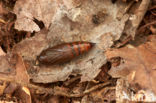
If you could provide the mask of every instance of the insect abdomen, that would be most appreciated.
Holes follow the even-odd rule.
[[[94,45],[94,43],[86,42],[74,42],[70,43],[65,43],[58,45],[55,46],[51,48],[49,48],[43,51],[38,58],[39,62],[43,64],[58,64],[67,62],[80,55],[84,53],[89,51]]]

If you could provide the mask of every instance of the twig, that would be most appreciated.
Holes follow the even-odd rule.
[[[52,95],[58,95],[68,97],[72,98],[70,97],[81,97],[91,92],[103,87],[108,85],[111,84],[111,81],[105,83],[99,84],[89,89],[84,91],[83,93],[75,94],[67,92],[65,92],[65,91],[60,88],[62,87],[52,88],[46,88],[32,84],[23,82],[19,82],[15,80],[15,76],[5,75],[7,74],[1,74],[0,72],[0,80],[6,81],[9,82],[13,82],[18,84],[22,86],[26,86],[26,87],[38,90]]]
[[[66,87],[67,86],[70,85],[70,84],[79,79],[80,79],[81,76],[77,76],[77,77],[72,78],[64,83]]]
[[[89,89],[84,91],[84,92],[82,93],[87,94],[98,89],[108,85],[112,83],[111,82],[107,82],[105,83],[99,84]]]
[[[148,9],[151,10],[156,9],[156,5],[155,5],[151,7]]]
[[[150,11],[152,15],[156,16],[156,13],[152,11]]]
[[[137,31],[139,32],[143,29],[151,25],[156,24],[156,21],[153,21],[153,22],[143,25],[145,26],[139,27],[141,28]]]
[[[116,88],[116,86],[112,86],[114,87],[107,87],[102,90],[104,91],[103,94],[105,94],[109,91],[107,90],[115,90]]]

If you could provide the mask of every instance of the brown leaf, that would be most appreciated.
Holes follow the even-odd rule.
[[[90,52],[85,55],[81,56],[62,66],[62,65],[47,67],[46,65],[42,66],[34,66],[32,63],[32,67],[36,67],[38,71],[35,73],[30,74],[32,78],[31,78],[33,82],[43,83],[47,83],[60,81],[64,81],[70,76],[68,75],[78,74],[82,75],[81,80],[82,82],[86,81],[90,81],[94,79],[98,75],[101,70],[99,68],[106,62],[106,58],[104,54],[104,50],[105,50],[113,45],[113,41],[115,41],[119,39],[123,31],[125,26],[125,22],[128,20],[129,16],[125,14],[119,21],[117,18],[117,11],[121,8],[116,7],[109,1],[95,1],[91,2],[88,0],[82,2],[76,3],[75,0],[64,0],[62,1],[53,1],[52,5],[53,4],[55,12],[53,12],[53,17],[51,17],[51,25],[47,34],[41,34],[37,33],[34,37],[24,40],[16,45],[13,49],[13,51],[18,53],[26,60],[35,62],[37,56],[41,53],[41,51],[49,47],[59,44],[63,42],[84,41],[88,41],[96,43],[96,46]],[[23,0],[25,1],[17,1],[17,3],[14,11],[18,12],[25,15],[30,14],[30,18],[36,14],[40,17],[38,10],[41,12],[40,8],[38,6],[39,3],[44,10],[44,5],[42,5],[46,2],[42,0],[38,2]],[[99,25],[95,25],[92,20],[94,14],[95,16],[99,12],[103,12],[104,8],[107,11],[108,15],[103,17],[97,18],[104,20]],[[37,12],[33,9],[35,11],[28,10],[31,8],[36,8],[34,7],[38,7]],[[30,7],[30,3],[35,4],[31,7]],[[28,26],[28,25],[22,23],[23,26]],[[55,5],[60,5],[58,6],[55,9]],[[30,31],[33,28],[30,26]],[[23,3],[22,6],[18,4]],[[43,16],[45,17],[48,15],[46,14]],[[114,8],[111,10],[108,8]],[[20,17],[17,15],[17,19]],[[22,9],[20,12],[20,8]],[[87,8],[90,7],[90,9]]]
[[[7,11],[3,6],[3,3],[1,1],[0,3],[0,14],[4,14],[8,12]],[[3,21],[2,19],[2,22],[0,17],[0,22],[4,23]]]
[[[53,96],[49,98],[47,103],[59,103],[59,96]]]
[[[145,88],[151,90],[156,93],[156,57],[156,36],[153,36],[151,40],[150,41],[135,48],[136,47],[130,46],[118,49],[115,49],[111,51],[107,51],[106,54],[108,59],[110,59],[116,57],[121,57],[122,59],[119,66],[113,66],[109,72],[110,75],[114,77],[122,77],[128,80],[130,84],[140,84],[138,85],[142,87],[142,89]]]
[[[108,76],[108,72],[110,68],[110,63],[108,63],[104,64],[101,68],[101,70],[97,77],[94,79],[97,80],[101,82],[105,82],[109,80],[110,76],[109,74]]]
[[[5,74],[9,74],[10,73],[14,74],[15,72],[14,66],[12,64],[9,60],[10,60],[10,58],[7,54],[6,56],[0,56],[0,72]]]
[[[6,82],[4,81],[5,82],[0,81],[1,85],[0,86],[0,97],[2,95],[6,87]]]
[[[4,93],[11,96],[15,91],[18,87],[19,86],[15,83],[9,83],[7,87],[5,89]]]
[[[79,8],[74,8],[74,6],[71,6],[73,0],[67,0],[69,1],[64,0],[64,4],[63,2],[61,6],[65,7],[66,8],[62,10],[64,10],[67,12],[62,11],[61,7],[56,13],[53,19],[53,24],[52,22],[50,29],[49,27],[49,32],[47,35],[47,40],[45,41],[49,41],[49,46],[57,45],[58,44],[62,42],[84,41],[88,41],[96,43],[96,46],[90,52],[85,55],[79,57],[63,66],[58,66],[57,68],[59,69],[54,70],[55,68],[54,67],[50,67],[46,69],[46,67],[39,67],[41,68],[38,73],[37,75],[33,76],[33,81],[36,82],[46,83],[49,82],[63,81],[67,79],[69,75],[76,74],[80,74],[82,75],[81,80],[82,82],[86,81],[90,81],[94,79],[99,73],[102,70],[98,69],[106,62],[106,59],[103,50],[107,49],[108,48],[112,45],[114,40],[118,40],[121,35],[122,30],[124,29],[125,23],[127,21],[128,17],[127,15],[123,16],[121,20],[121,21],[116,20],[113,15],[112,17],[111,15],[106,17],[104,22],[100,23],[99,27],[95,25],[92,21],[92,16],[97,14],[97,12],[103,11],[104,7],[104,5],[110,14],[108,7],[109,8],[114,7],[110,1],[100,1],[102,2],[96,1],[90,2],[90,0],[85,0],[87,1],[83,2]],[[115,13],[118,8],[117,8],[113,10]],[[87,9],[89,5],[90,9]],[[96,8],[98,9],[93,9]]]
[[[127,23],[127,25],[125,27],[124,33],[128,35],[128,36],[132,36],[134,39],[136,32],[136,31],[144,16],[147,10],[150,3],[150,0],[142,0],[141,2],[137,2],[136,5],[131,7],[130,9],[133,13],[133,17],[131,17]],[[133,3],[135,2],[133,1],[132,1]],[[124,11],[126,10],[121,10]]]
[[[27,71],[25,65],[21,56],[19,55],[17,55],[17,59],[16,68],[16,81],[19,81],[19,84],[21,82],[22,83],[23,82],[28,83],[29,81],[29,74],[28,76]]]
[[[29,83],[29,76],[26,69],[23,59],[20,55],[17,54],[16,57],[17,55],[16,68],[16,73],[15,80],[22,84],[24,83],[26,83],[24,84]],[[26,87],[22,86],[16,90],[16,96],[20,98],[22,102],[23,103],[31,103],[31,98],[29,89]]]
[[[17,16],[17,20],[15,24],[15,28],[20,29],[18,30],[33,31],[39,31],[40,29],[37,24],[33,21],[34,18],[40,21],[44,21],[42,22],[44,23],[46,28],[48,28],[51,22],[51,18],[52,18],[55,12],[57,4],[56,6],[56,4],[54,0],[24,0],[20,0],[16,2],[14,9],[14,11]]]
[[[2,49],[0,46],[0,56],[5,56],[6,54]]]
[[[47,30],[45,30],[45,29],[41,31],[35,34],[36,35],[31,38],[27,39],[26,39],[21,42],[17,44],[13,47],[13,51],[14,53],[18,53],[20,55],[25,59],[23,60],[27,59],[25,60],[32,60],[36,59],[37,55],[40,55],[38,54],[42,52],[41,51],[46,47],[47,44],[48,46],[46,39],[45,40],[46,36]]]
[[[17,89],[15,93],[15,96],[21,99],[19,100],[23,103],[31,103],[31,97],[29,89],[25,87],[21,87]]]

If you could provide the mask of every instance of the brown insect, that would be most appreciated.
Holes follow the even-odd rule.
[[[78,56],[87,52],[93,47],[95,43],[87,42],[73,42],[69,43],[65,43],[58,45],[55,46],[51,48],[49,48],[45,50],[39,55],[38,59],[40,63],[45,64],[59,64],[67,62]]]

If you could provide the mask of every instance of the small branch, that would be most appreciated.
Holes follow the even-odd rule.
[[[80,79],[81,76],[77,76],[73,78],[72,78],[64,83],[66,87],[67,86],[70,85],[70,84],[79,79]]]
[[[82,93],[87,94],[98,89],[108,85],[112,83],[111,82],[107,82],[105,83],[99,84],[89,89],[84,91],[84,92]]]
[[[70,97],[81,97],[85,95],[98,89],[108,85],[111,84],[111,81],[109,81],[105,83],[99,84],[89,89],[84,91],[83,93],[75,94],[67,92],[64,91],[64,89],[63,91],[61,87],[53,88],[45,88],[32,84],[24,82],[19,82],[14,79],[15,77],[16,76],[11,76],[4,74],[0,74],[0,80],[1,80],[9,82],[13,82],[18,84],[22,86],[25,86],[29,88],[38,90],[52,95],[58,95],[68,97],[72,98]]]
[[[138,31],[139,32],[145,28],[151,25],[152,25],[156,24],[156,21],[152,21],[154,22],[148,23],[146,24],[141,27],[140,28]]]

